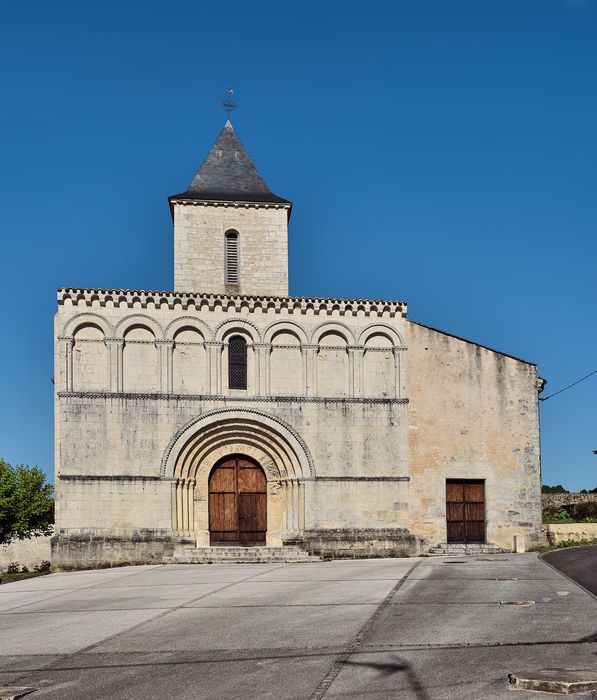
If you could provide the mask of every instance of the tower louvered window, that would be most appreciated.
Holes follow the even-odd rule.
[[[228,361],[229,389],[247,389],[247,347],[246,340],[241,336],[236,335],[231,337],[228,344]]]
[[[239,284],[239,235],[237,231],[230,230],[225,233],[225,282],[228,284]]]

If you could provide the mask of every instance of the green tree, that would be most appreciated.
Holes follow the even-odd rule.
[[[559,484],[555,486],[551,486],[547,485],[543,484],[545,485],[542,485],[542,493],[569,493],[569,491]]]
[[[12,466],[0,457],[0,544],[5,544],[15,539],[22,539],[32,536],[46,535],[51,533],[54,520],[54,513],[53,486],[45,483],[45,474],[38,468],[25,465]]]

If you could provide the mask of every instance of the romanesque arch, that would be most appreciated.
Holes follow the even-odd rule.
[[[258,463],[264,470],[267,480],[268,544],[281,544],[282,533],[300,529],[304,522],[304,499],[301,480],[314,475],[313,461],[305,443],[290,425],[258,409],[216,409],[192,420],[173,437],[162,460],[162,475],[173,481],[173,528],[194,535],[201,546],[209,544],[208,500],[208,481],[210,472],[219,461],[231,455],[241,454]]]
[[[68,320],[63,329],[61,335],[65,337],[74,335],[81,328],[85,326],[95,326],[101,329],[105,337],[109,337],[112,335],[113,331],[112,325],[101,315],[90,312],[77,314]]]

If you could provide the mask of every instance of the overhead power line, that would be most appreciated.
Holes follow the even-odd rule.
[[[545,397],[539,397],[539,401],[544,401],[565,391],[573,387],[594,375],[597,374],[597,369],[588,374],[578,380],[567,386]]]

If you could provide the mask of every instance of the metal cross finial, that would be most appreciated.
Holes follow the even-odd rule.
[[[232,102],[231,98],[233,94],[234,90],[229,86],[226,90],[227,99],[220,104],[226,111],[229,117],[231,112],[239,106]]]

